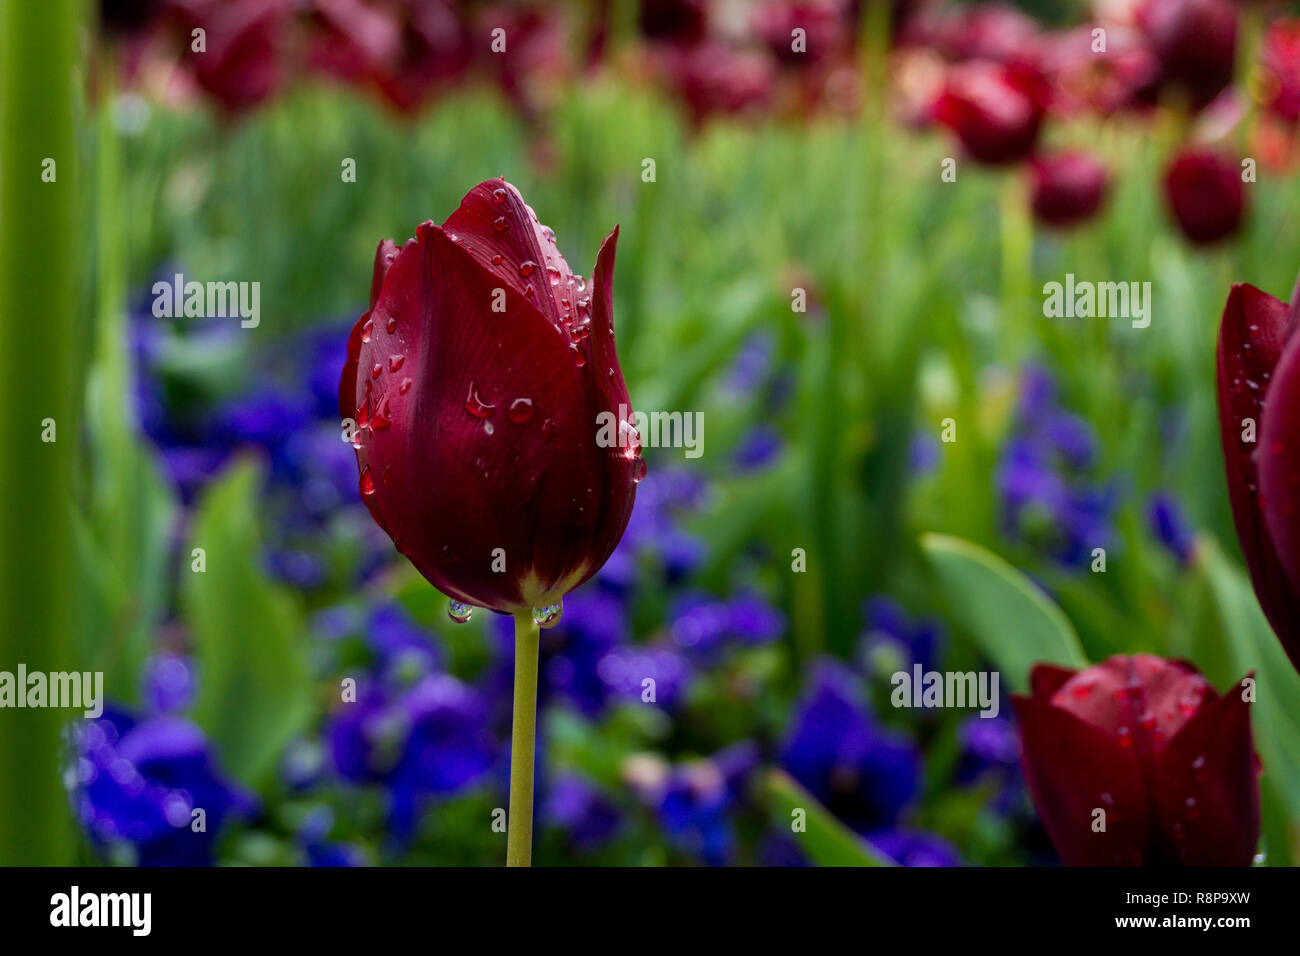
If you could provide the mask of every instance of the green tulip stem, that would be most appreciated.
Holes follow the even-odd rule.
[[[509,801],[507,835],[507,867],[526,867],[531,865],[535,747],[537,714],[537,690],[539,647],[539,628],[529,609],[515,614],[515,661]]]

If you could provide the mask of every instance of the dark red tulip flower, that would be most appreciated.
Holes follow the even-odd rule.
[[[977,160],[992,165],[1014,164],[1028,157],[1034,149],[1047,106],[1047,88],[1041,75],[1033,68],[979,60],[956,65],[949,70],[944,88],[933,108],[933,116],[937,121],[953,130],[968,153]]]
[[[1074,225],[1092,217],[1100,207],[1108,188],[1109,178],[1105,166],[1089,155],[1078,151],[1036,157],[1030,164],[1032,183],[1032,207],[1036,218],[1044,224],[1058,228]]]
[[[1020,723],[1023,768],[1038,812],[1064,864],[1074,866],[1246,866],[1252,862],[1259,833],[1258,769],[1244,688],[1232,686],[1221,697],[1190,664],[1142,654],[1117,656],[1077,672],[1049,665],[1036,665],[1031,675],[1031,695],[1012,697]]]
[[[292,0],[170,0],[170,7],[183,29],[184,54],[182,60],[198,85],[229,116],[246,112],[275,94],[283,84],[287,75],[285,56],[294,11]],[[194,50],[192,31],[198,28],[204,29],[204,50]]]
[[[1217,352],[1217,387],[1221,440],[1226,464],[1228,488],[1237,533],[1260,605],[1294,666],[1300,669],[1300,443],[1300,339],[1295,334],[1300,282],[1290,306],[1249,284],[1233,285],[1223,313]]]
[[[1213,244],[1236,233],[1242,222],[1245,210],[1245,197],[1240,168],[1234,160],[1211,150],[1195,148],[1181,151],[1167,168],[1164,183],[1166,199],[1173,217],[1184,234],[1191,242],[1201,245]]]
[[[571,272],[553,237],[513,186],[498,178],[476,185],[442,226],[427,222],[400,248],[391,239],[380,242],[375,261],[369,308],[352,330],[340,387],[340,413],[359,426],[355,442],[362,499],[396,546],[433,585],[456,601],[510,613],[549,606],[596,573],[622,537],[645,466],[614,344],[612,288],[617,228],[603,242],[589,283]]]
[[[1137,19],[1152,50],[1160,61],[1163,82],[1183,88],[1192,109],[1199,109],[1209,104],[1231,83],[1234,75],[1237,32],[1237,9],[1232,0],[1147,0],[1137,9]]]

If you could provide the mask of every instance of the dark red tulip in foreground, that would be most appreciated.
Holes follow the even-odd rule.
[[[1032,182],[1032,207],[1036,218],[1046,225],[1060,228],[1077,224],[1091,218],[1100,207],[1108,186],[1108,172],[1100,162],[1085,153],[1067,152],[1038,158],[1029,163]]]
[[[1233,159],[1207,149],[1185,149],[1177,155],[1167,169],[1164,182],[1166,199],[1174,219],[1186,237],[1197,245],[1209,245],[1233,235],[1241,225],[1245,208],[1245,197],[1240,167]]]
[[[368,311],[353,328],[340,390],[340,413],[358,423],[356,446],[362,498],[396,546],[435,587],[461,603],[512,613],[550,605],[593,575],[614,550],[628,522],[644,462],[614,344],[612,286],[617,229],[602,244],[590,284],[572,272],[557,248],[554,236],[505,180],[487,180],[472,189],[442,227],[426,221],[400,249],[391,239],[379,243]],[[609,448],[598,445],[598,415],[616,416],[621,442]]]
[[[1028,67],[975,60],[957,65],[950,69],[944,88],[933,109],[935,120],[953,130],[967,152],[976,160],[991,165],[1013,164],[1027,158],[1034,148],[1044,116],[1048,97],[1046,83],[1036,71]]]
[[[1038,812],[1064,864],[1076,866],[1246,866],[1252,862],[1259,833],[1258,773],[1244,683],[1230,687],[1221,697],[1191,665],[1142,654],[1117,656],[1077,672],[1049,665],[1036,665],[1031,675],[1031,695],[1013,697],[1021,728],[1023,768]]]
[[[645,466],[614,344],[612,285],[618,228],[603,241],[589,284],[569,269],[554,238],[515,188],[500,178],[476,185],[442,226],[427,222],[400,248],[390,239],[378,244],[369,307],[351,332],[339,393],[340,415],[353,423],[361,497],[394,544],[431,583],[454,600],[448,613],[465,621],[474,605],[516,615],[516,640],[507,865],[528,865],[531,859],[538,641],[538,627],[556,623],[562,597],[594,574],[611,554],[625,530]]]
[[[1260,605],[1293,664],[1300,670],[1300,438],[1300,336],[1295,336],[1299,283],[1290,306],[1253,286],[1234,284],[1223,313],[1217,352],[1217,380],[1220,427],[1230,499],[1237,532]]]

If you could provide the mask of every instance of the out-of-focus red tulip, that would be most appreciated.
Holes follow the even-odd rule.
[[[1195,148],[1181,151],[1167,168],[1164,181],[1166,199],[1172,215],[1185,236],[1194,243],[1202,245],[1212,244],[1236,233],[1243,221],[1245,210],[1245,195],[1239,166],[1231,159],[1211,150]]]
[[[951,60],[958,61],[980,59],[1001,62],[1033,62],[1037,57],[1038,46],[1043,37],[1042,29],[1034,19],[1014,6],[1002,3],[982,3],[956,8],[942,8],[934,13],[922,11],[914,19],[908,34],[911,38],[924,38],[924,42]]]
[[[848,17],[844,0],[804,0],[798,3],[785,0],[769,0],[756,9],[753,20],[755,31],[780,64],[793,69],[805,69],[825,60],[833,55],[844,53],[851,45],[851,36],[847,33]],[[804,31],[802,53],[794,50],[794,32],[797,28]]]
[[[1116,656],[1078,672],[1047,665],[1036,665],[1031,676],[1032,694],[1013,697],[1021,732],[1022,764],[1038,813],[1064,864],[1075,866],[1206,865],[1243,866],[1251,864],[1259,834],[1258,766],[1242,687],[1231,687],[1221,697],[1191,665],[1140,654]]]
[[[638,23],[641,35],[652,41],[685,45],[693,44],[703,39],[708,29],[708,0],[641,0],[638,15]]]
[[[1230,500],[1237,533],[1260,605],[1293,664],[1300,670],[1300,439],[1300,336],[1296,336],[1297,301],[1289,305],[1248,284],[1233,285],[1223,312],[1217,352],[1217,388],[1220,429]],[[1300,282],[1295,297],[1300,302]]]
[[[1300,122],[1300,20],[1283,20],[1274,22],[1269,28],[1263,42],[1261,56],[1261,73],[1263,80],[1262,96],[1266,105],[1274,114],[1290,123]]]
[[[1089,155],[1081,152],[1066,152],[1035,158],[1030,165],[1032,184],[1032,208],[1036,218],[1041,222],[1053,227],[1067,227],[1091,218],[1100,207],[1108,187],[1109,177],[1105,166]]]
[[[313,0],[305,20],[308,47],[307,56],[308,65],[313,69],[350,82],[363,82],[371,75],[386,71],[401,55],[401,30],[394,6],[369,3],[364,0]]]
[[[285,49],[293,13],[292,0],[169,0],[169,6],[185,30],[182,61],[189,70],[198,86],[228,114],[242,113],[258,105],[278,91],[286,77]],[[194,49],[194,29],[203,29],[203,50]]]
[[[1231,83],[1234,75],[1237,31],[1237,9],[1232,0],[1147,0],[1137,10],[1137,19],[1162,67],[1162,80],[1183,88],[1193,109],[1198,109],[1210,103]]]
[[[757,51],[739,50],[723,43],[708,41],[686,49],[669,48],[662,59],[662,68],[669,83],[673,84],[688,109],[692,123],[697,126],[713,114],[739,115],[758,111],[770,103],[774,94],[775,68],[769,57]]]
[[[993,165],[1013,164],[1027,158],[1034,149],[1047,106],[1048,94],[1042,76],[1031,68],[983,61],[970,61],[949,69],[943,90],[933,108],[933,118],[954,131],[969,154],[979,161]]]
[[[612,286],[617,228],[603,242],[589,285],[570,271],[553,238],[515,188],[499,178],[476,185],[441,227],[427,221],[404,246],[385,239],[377,249],[368,310],[353,328],[340,386],[340,413],[360,426],[355,441],[362,499],[396,546],[429,581],[455,600],[508,613],[552,604],[601,568],[623,534],[645,466],[614,344]]]

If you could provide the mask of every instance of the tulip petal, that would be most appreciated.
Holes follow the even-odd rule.
[[[1284,453],[1290,444],[1281,429],[1295,414],[1283,397],[1268,414],[1278,414],[1278,426],[1268,426],[1264,403],[1279,382],[1271,382],[1293,328],[1293,314],[1286,304],[1252,286],[1239,283],[1232,288],[1223,313],[1217,354],[1218,398],[1221,437],[1234,522],[1259,603],[1292,662],[1300,668],[1300,592],[1286,572],[1259,500],[1261,491],[1257,452],[1261,441],[1243,441],[1246,419],[1255,421],[1257,436],[1267,445],[1268,435],[1281,436]],[[1280,502],[1274,522],[1290,541],[1295,529],[1286,522],[1286,490],[1293,452],[1268,463],[1276,501]],[[1295,358],[1289,360],[1277,393],[1285,397],[1295,386]]]
[[[1012,695],[1021,731],[1023,769],[1039,815],[1064,864],[1072,866],[1139,866],[1145,861],[1149,834],[1148,797],[1134,749],[1122,747],[1112,735],[1041,699]],[[1101,818],[1096,810],[1104,810],[1105,831],[1093,830]]]
[[[1293,335],[1283,352],[1274,372],[1266,394],[1266,403],[1255,460],[1258,470],[1259,502],[1266,532],[1286,573],[1292,599],[1287,615],[1294,633],[1296,616],[1300,615],[1300,604],[1293,598],[1300,593],[1300,336]],[[1290,641],[1283,641],[1292,662],[1300,669],[1300,643],[1293,632]]]
[[[1076,670],[1049,664],[1041,663],[1034,666],[1030,675],[1031,696],[1037,699],[1048,699],[1075,674]]]
[[[1238,687],[1202,707],[1159,755],[1153,793],[1163,834],[1171,856],[1184,866],[1248,866],[1252,861],[1260,829],[1258,776],[1250,725],[1249,706]]]

